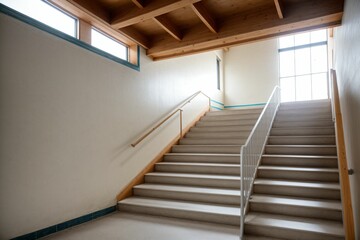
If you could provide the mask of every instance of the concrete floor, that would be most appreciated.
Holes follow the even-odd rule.
[[[111,240],[115,239],[122,240],[196,240],[239,240],[239,227],[184,220],[146,215],[141,215],[117,212],[87,223],[82,224],[77,226],[49,236],[42,239],[51,240],[58,240],[62,239],[73,240]]]

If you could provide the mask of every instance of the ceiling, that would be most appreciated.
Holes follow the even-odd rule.
[[[96,26],[100,25],[119,35],[121,39],[128,44],[137,44],[146,49],[146,54],[155,60],[163,59],[227,47],[286,34],[314,29],[337,26],[341,24],[343,9],[343,0],[90,0],[50,0],[54,3],[72,12],[85,16],[86,20]]]

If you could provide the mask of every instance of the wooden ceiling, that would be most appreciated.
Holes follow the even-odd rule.
[[[133,43],[138,44],[145,48],[148,56],[156,60],[195,53],[232,46],[243,43],[306,30],[337,26],[341,24],[343,9],[343,0],[50,0],[54,3],[72,12],[82,13],[87,15],[86,19],[95,26],[99,25],[107,27],[118,34],[129,44]]]

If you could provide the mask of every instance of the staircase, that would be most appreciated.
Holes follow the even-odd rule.
[[[259,167],[257,177],[254,182],[253,193],[250,200],[250,209],[245,219],[245,234],[265,238],[311,240],[334,240],[345,239],[342,221],[342,210],[340,196],[339,176],[337,163],[334,125],[332,121],[330,101],[321,101],[286,103],[281,104],[271,131],[266,148]]]
[[[163,161],[156,164],[155,171],[145,175],[145,183],[134,187],[132,197],[123,200],[118,203],[118,209],[121,211],[154,215],[239,226],[240,222],[240,158],[239,154],[241,145],[244,144],[261,112],[261,108],[209,112],[180,140],[179,145],[173,146],[171,153],[165,154]]]

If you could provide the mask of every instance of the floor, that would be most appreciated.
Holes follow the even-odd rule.
[[[87,223],[62,231],[42,239],[51,240],[58,240],[62,239],[73,240],[90,240],[94,239],[109,240],[117,239],[122,240],[181,240],[220,240],[239,240],[239,227],[183,220],[162,217],[124,213],[117,212]]]

